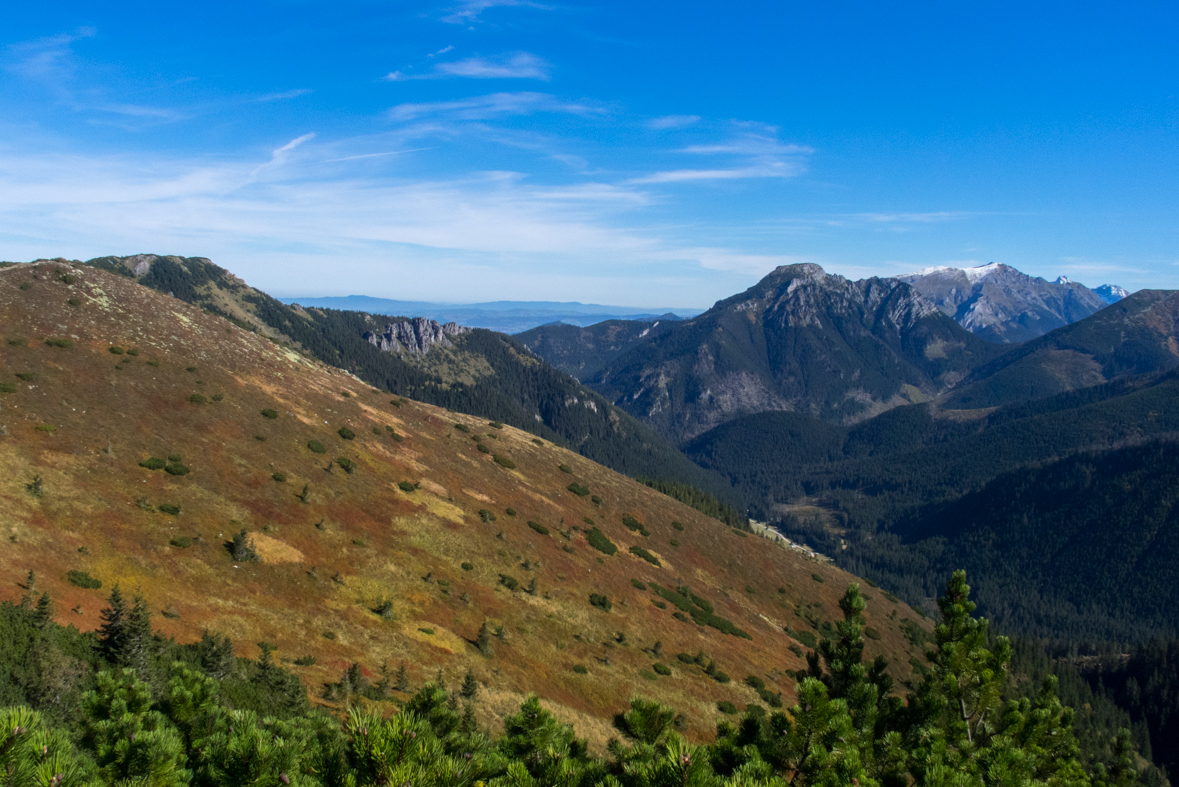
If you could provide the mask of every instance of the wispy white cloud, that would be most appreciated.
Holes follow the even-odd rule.
[[[675,129],[684,128],[698,123],[701,119],[699,115],[670,115],[650,119],[646,124],[649,128],[661,130],[666,129]]]
[[[691,145],[676,152],[696,156],[726,156],[734,159],[733,165],[721,167],[688,167],[660,171],[633,178],[630,182],[640,184],[678,183],[697,181],[734,180],[757,178],[788,178],[797,176],[805,172],[806,158],[815,151],[807,146],[783,143],[764,129],[753,133],[740,133],[721,142]]]
[[[683,169],[657,172],[649,175],[630,179],[629,183],[642,184],[675,183],[680,182],[717,180],[732,180],[756,178],[781,178],[794,177],[803,171],[802,166],[784,162],[773,162],[762,165],[722,169]]]
[[[445,54],[449,52],[454,50],[455,47],[453,45],[449,45],[433,53],[426,54],[429,58],[435,57],[438,55]]]
[[[497,58],[474,57],[446,63],[440,63],[436,68],[443,75],[483,79],[494,78],[526,78],[548,81],[551,67],[545,60],[526,52],[519,52]]]
[[[382,157],[430,150],[433,148],[417,148],[413,149],[399,150],[364,154],[353,155],[330,159],[326,159],[323,163],[332,163],[355,160]]]
[[[26,78],[42,80],[57,80],[72,74],[75,68],[71,46],[76,41],[97,36],[97,31],[91,27],[83,27],[71,33],[66,33],[13,44],[6,48],[3,63],[5,69],[16,73]]]
[[[538,112],[563,113],[585,115],[603,113],[603,109],[588,104],[563,101],[549,94],[530,92],[493,93],[463,100],[400,104],[389,110],[389,117],[396,121],[407,121],[429,116],[442,117],[463,120],[481,120],[498,116],[531,114]]]
[[[382,79],[393,82],[455,78],[496,79],[531,79],[549,81],[551,65],[542,58],[527,52],[516,52],[493,57],[473,57],[436,64],[433,69],[419,73],[412,71],[392,71]]]
[[[261,103],[286,100],[309,94],[315,91],[308,89],[295,89],[286,91],[271,93],[256,97],[248,100],[253,102],[257,102]]]

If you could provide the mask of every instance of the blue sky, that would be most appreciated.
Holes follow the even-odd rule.
[[[461,301],[540,299],[698,308],[747,287],[778,264],[810,260],[849,277],[896,274],[932,265],[1004,262],[1048,279],[1063,274],[1087,284],[1179,288],[1179,47],[1175,46],[1179,15],[1173,4],[572,2],[471,0],[467,2],[80,3],[10,4],[0,17],[0,259],[152,252],[207,256],[274,295],[370,295],[406,299]]]

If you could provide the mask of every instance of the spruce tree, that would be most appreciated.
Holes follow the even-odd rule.
[[[484,657],[491,658],[496,654],[491,643],[491,633],[488,625],[485,620],[481,626],[475,639],[475,646]]]
[[[110,663],[117,664],[124,649],[127,635],[127,609],[117,582],[108,598],[108,606],[101,611],[100,615],[102,622],[98,634],[100,651],[103,657]]]
[[[38,628],[43,630],[49,628],[53,624],[54,608],[52,601],[48,593],[46,592],[40,595],[34,610],[34,618],[35,624]]]
[[[150,609],[142,596],[136,594],[133,600],[132,608],[126,617],[125,634],[121,649],[117,657],[117,662],[120,666],[135,669],[142,679],[150,680],[148,673],[152,640],[151,617]]]
[[[406,664],[403,660],[398,670],[394,684],[394,688],[400,692],[408,692],[411,687],[407,672]]]
[[[472,670],[469,668],[464,677],[461,688],[461,695],[468,700],[474,699],[477,695],[479,688],[478,682]]]

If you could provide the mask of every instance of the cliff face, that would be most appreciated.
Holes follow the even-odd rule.
[[[892,407],[941,393],[963,378],[971,369],[995,356],[998,351],[956,324],[910,286],[895,279],[871,278],[854,282],[810,264],[780,267],[745,292],[721,301],[707,312],[633,348],[591,378],[591,384],[622,407],[651,423],[672,438],[683,442],[737,416],[772,410],[796,410],[837,422],[854,422]]]
[[[381,333],[370,331],[364,333],[363,338],[383,351],[400,353],[405,352],[415,356],[425,355],[435,345],[447,347],[453,346],[447,337],[453,337],[471,330],[454,322],[443,324],[420,317],[387,324]]]
[[[898,277],[916,289],[966,329],[989,341],[999,343],[1016,343],[1028,341],[1092,315],[1107,305],[1106,296],[1062,277],[1053,282],[1030,276],[1006,265],[992,263],[973,268],[936,267]],[[1114,298],[1114,290],[1125,291],[1107,284]]]

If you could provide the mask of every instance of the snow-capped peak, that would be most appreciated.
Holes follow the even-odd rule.
[[[1070,279],[1064,276],[1058,276],[1054,283],[1057,284],[1069,284],[1074,283]]]
[[[1002,267],[1002,263],[992,263],[965,269],[963,271],[972,284],[998,271]]]

